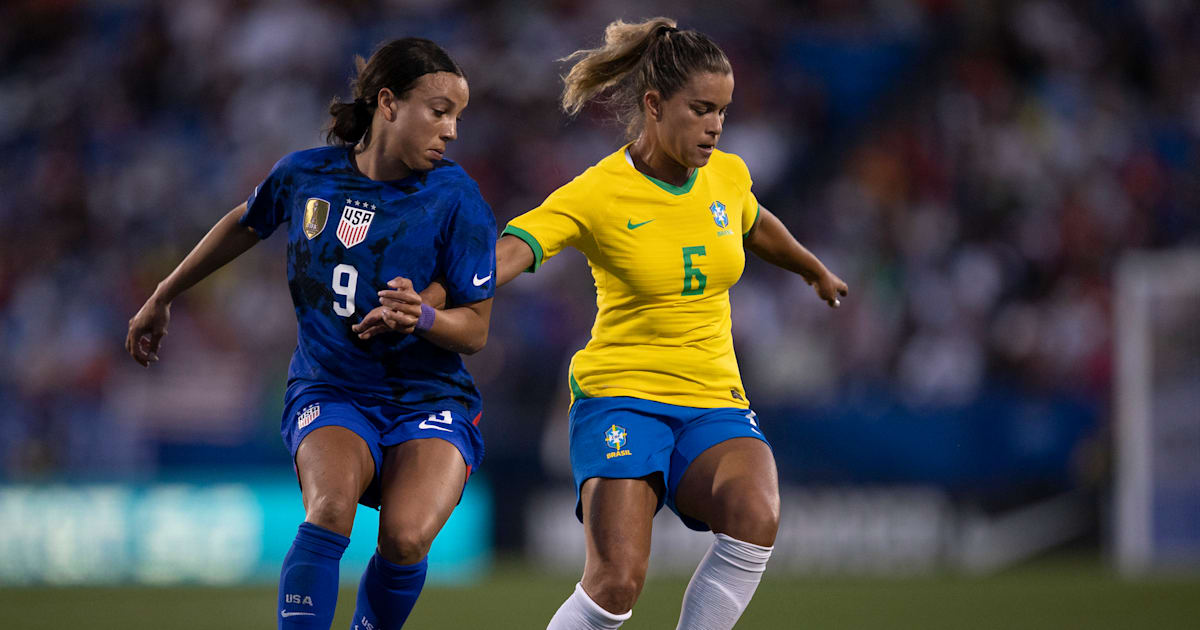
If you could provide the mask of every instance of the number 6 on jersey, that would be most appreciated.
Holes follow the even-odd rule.
[[[692,256],[706,256],[706,250],[704,246],[682,247],[684,266],[684,286],[681,295],[686,296],[702,295],[705,288],[707,279],[706,275],[702,273],[698,267],[694,266]]]

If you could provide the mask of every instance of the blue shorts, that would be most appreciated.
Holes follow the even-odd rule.
[[[708,524],[680,513],[675,504],[675,490],[691,462],[710,447],[732,438],[749,437],[761,440],[769,445],[751,410],[738,408],[698,408],[673,405],[629,397],[578,398],[570,408],[570,454],[577,498],[576,515],[582,521],[580,489],[588,478],[638,478],[660,472],[667,490],[656,509],[661,509],[665,502],[690,529],[708,531]]]
[[[481,414],[468,421],[457,405],[448,405],[451,409],[411,409],[390,404],[382,400],[366,396],[355,396],[342,389],[326,384],[297,381],[290,384],[286,392],[281,428],[283,440],[294,460],[302,440],[316,428],[338,426],[351,430],[366,442],[374,461],[374,477],[359,501],[362,505],[378,509],[380,502],[383,449],[414,439],[439,438],[451,443],[459,450],[467,466],[467,477],[480,466],[484,453],[482,437],[477,427]]]

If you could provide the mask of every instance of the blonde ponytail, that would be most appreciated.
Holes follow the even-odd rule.
[[[664,17],[658,17],[638,23],[627,23],[621,20],[614,21],[605,28],[604,45],[598,48],[578,50],[559,61],[579,59],[564,78],[565,85],[561,100],[562,109],[569,115],[576,115],[586,103],[616,85],[638,66],[651,43],[659,36],[660,30],[675,29],[677,21]]]
[[[656,90],[666,99],[683,87],[694,72],[730,73],[731,69],[727,56],[707,36],[692,30],[681,31],[676,28],[676,20],[664,17],[657,17],[637,23],[627,23],[618,19],[605,28],[604,44],[598,48],[578,50],[559,61],[576,61],[564,78],[564,88],[561,99],[561,107],[568,115],[575,116],[589,101],[602,100],[614,109],[618,120],[625,124],[627,135],[632,139],[639,132],[642,122],[642,98],[647,90]]]

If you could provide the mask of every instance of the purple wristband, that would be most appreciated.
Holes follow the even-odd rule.
[[[415,332],[428,332],[433,326],[436,316],[436,310],[427,304],[421,304],[421,314],[415,326]]]

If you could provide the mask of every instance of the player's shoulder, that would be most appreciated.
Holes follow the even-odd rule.
[[[477,182],[458,164],[450,160],[443,159],[434,163],[434,167],[425,173],[425,187],[436,192],[438,199],[448,206],[456,208],[456,213],[461,216],[465,214],[475,220],[495,222],[490,206],[483,197]]]
[[[434,163],[433,168],[426,172],[424,176],[426,187],[435,187],[441,195],[448,198],[459,199],[483,199],[477,182],[466,171],[460,164],[447,159],[441,159]]]
[[[749,187],[751,177],[747,166],[742,158],[736,154],[714,149],[706,167],[712,173],[729,180],[740,186]]]
[[[461,165],[448,159],[440,159],[435,162],[430,170],[418,174],[425,188],[436,187],[445,192],[463,192],[478,191],[478,186],[474,179],[469,175]]]
[[[596,180],[606,180],[610,181],[633,178],[637,175],[630,162],[626,147],[624,146],[600,160],[597,164],[590,168],[584,173],[589,175]]]
[[[273,172],[289,171],[306,171],[327,172],[337,170],[345,170],[350,167],[347,158],[347,148],[343,146],[332,145],[300,150],[285,155],[276,163]]]
[[[562,187],[572,189],[582,193],[596,189],[600,191],[610,191],[614,189],[613,184],[622,178],[628,176],[625,161],[624,148],[606,156],[593,165],[586,169]]]

